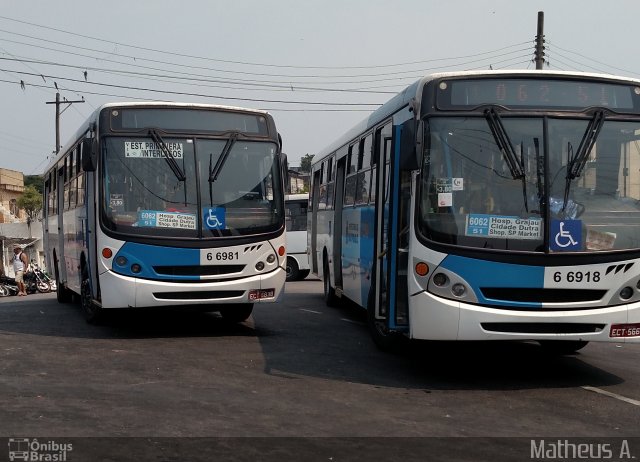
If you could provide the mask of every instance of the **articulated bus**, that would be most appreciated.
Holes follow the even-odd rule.
[[[302,194],[290,194],[285,196],[287,262],[286,267],[287,276],[286,278],[287,282],[292,281],[304,280],[310,273],[307,247],[307,215],[309,196],[307,192]]]
[[[310,209],[310,258],[312,272],[324,280],[324,296],[329,305],[344,297],[367,310],[368,324],[374,341],[382,348],[389,348],[400,338],[440,340],[532,340],[557,353],[572,353],[590,342],[640,342],[640,81],[605,75],[540,71],[449,72],[428,76],[412,84],[313,159]]]
[[[56,275],[58,301],[67,303],[74,294],[80,299],[87,321],[94,322],[110,308],[177,307],[188,306],[220,313],[227,321],[240,322],[250,317],[254,303],[275,302],[282,294],[286,273],[284,190],[286,162],[273,118],[263,111],[211,105],[170,103],[109,103],[97,109],[78,131],[66,149],[55,157],[45,173],[44,243],[48,268]]]

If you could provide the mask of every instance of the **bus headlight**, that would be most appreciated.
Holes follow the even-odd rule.
[[[260,261],[257,263],[256,263],[255,267],[257,271],[261,271],[263,270],[265,266],[264,262]]]
[[[135,263],[131,265],[131,271],[136,274],[141,272],[142,269],[140,265]]]
[[[457,283],[452,286],[451,291],[453,295],[457,297],[461,297],[465,294],[466,290],[466,288],[463,284],[459,283]]]
[[[433,281],[435,285],[439,287],[443,287],[448,283],[448,279],[446,275],[442,273],[438,273],[433,277]]]
[[[118,266],[122,266],[122,267],[126,266],[127,262],[127,258],[123,256],[118,256],[115,261],[115,262]]]
[[[269,254],[267,257],[267,263],[271,264],[275,262],[276,258],[277,257],[273,254]]]
[[[630,299],[633,295],[633,290],[632,288],[627,286],[628,287],[624,287],[620,292],[619,295],[621,299],[626,300]]]

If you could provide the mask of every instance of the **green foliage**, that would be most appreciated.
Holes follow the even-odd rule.
[[[310,154],[306,154],[301,158],[300,167],[300,171],[310,173],[311,171],[311,166],[314,155]]]
[[[25,175],[24,178],[24,185],[25,187],[30,186],[34,186],[39,193],[42,194],[44,181],[43,177],[39,175]]]
[[[17,203],[18,207],[25,210],[30,221],[37,219],[38,215],[42,209],[43,203],[42,195],[33,184],[28,186],[25,186],[24,194],[17,199]]]

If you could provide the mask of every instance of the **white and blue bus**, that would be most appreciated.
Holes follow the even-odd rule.
[[[309,275],[310,271],[308,258],[307,233],[307,214],[309,195],[307,192],[300,194],[290,194],[285,196],[287,264],[286,262],[287,282],[303,280]]]
[[[324,280],[324,295],[329,305],[344,297],[368,310],[368,324],[375,342],[383,349],[392,346],[399,337],[438,340],[534,340],[553,351],[572,352],[591,342],[640,342],[640,81],[613,76],[543,71],[449,72],[428,76],[412,84],[315,157],[312,172],[310,232],[311,270]]]
[[[125,308],[190,306],[218,312],[227,320],[239,322],[249,317],[255,303],[275,302],[282,292],[286,274],[284,191],[286,160],[281,151],[281,141],[272,117],[263,111],[212,105],[169,103],[111,103],[98,108],[78,131],[66,149],[55,157],[45,173],[44,242],[48,267],[56,276],[58,301],[67,302],[75,294],[79,297],[87,320],[94,323],[108,308]]]

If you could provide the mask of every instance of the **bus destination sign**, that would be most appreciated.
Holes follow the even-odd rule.
[[[634,109],[636,100],[640,94],[640,86],[603,82],[554,79],[537,79],[504,78],[500,79],[479,79],[447,80],[439,82],[437,95],[438,109],[467,109],[485,105],[497,105],[514,108],[576,109],[594,106],[615,109]]]

